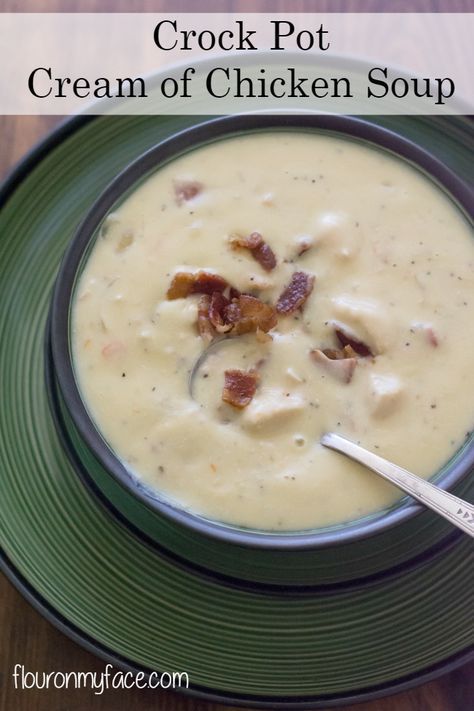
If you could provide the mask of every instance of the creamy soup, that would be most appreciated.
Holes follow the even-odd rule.
[[[212,519],[261,529],[296,530],[351,520],[394,503],[401,493],[359,465],[318,444],[322,433],[336,431],[425,478],[433,474],[460,447],[473,423],[474,281],[474,249],[470,226],[445,194],[417,170],[389,154],[354,141],[316,133],[270,132],[218,141],[176,159],[147,178],[107,217],[78,282],[73,313],[74,364],[81,392],[97,427],[131,473],[170,502]],[[190,390],[189,375],[204,352]]]

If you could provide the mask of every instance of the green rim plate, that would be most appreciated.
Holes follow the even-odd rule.
[[[429,558],[392,576],[354,588],[298,594],[240,589],[174,562],[146,545],[109,514],[81,483],[64,451],[49,410],[44,375],[43,341],[51,289],[62,253],[84,213],[113,176],[133,158],[166,136],[200,118],[152,117],[104,117],[73,119],[47,139],[16,171],[4,188],[0,230],[0,370],[3,404],[0,413],[1,538],[5,554],[4,569],[30,600],[67,634],[118,666],[136,669],[188,672],[193,693],[220,701],[288,709],[333,705],[387,694],[429,678],[469,658],[473,639],[472,621],[473,551],[470,540],[459,535]],[[429,148],[465,178],[469,176],[473,125],[461,118],[438,119],[393,117],[376,120]]]

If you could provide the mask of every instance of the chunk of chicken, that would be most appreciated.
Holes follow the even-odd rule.
[[[374,355],[381,354],[388,349],[393,339],[394,327],[382,305],[373,301],[353,297],[345,293],[332,299],[333,312],[340,321],[336,320],[329,321],[328,325],[335,329],[340,328],[353,332],[359,340],[366,344]]]
[[[300,412],[305,408],[306,402],[303,396],[297,393],[289,393],[275,389],[262,390],[259,395],[255,397],[246,409],[241,418],[241,424],[249,429],[267,427],[279,426],[285,423],[287,419]]]
[[[356,222],[343,213],[336,213],[326,212],[317,216],[314,227],[314,244],[320,249],[329,251],[337,258],[346,260],[354,258],[360,250],[361,232]]]
[[[331,376],[344,383],[349,383],[351,380],[357,363],[357,359],[354,353],[354,357],[337,357],[336,351],[333,358],[332,354],[319,349],[315,349],[310,352],[311,359],[329,373]]]
[[[370,388],[369,398],[372,413],[375,417],[384,418],[392,414],[398,407],[402,398],[403,392],[403,387],[401,382],[396,376],[390,375],[384,375],[372,373],[369,378]]]

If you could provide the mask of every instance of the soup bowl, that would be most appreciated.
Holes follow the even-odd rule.
[[[194,566],[204,574],[223,576],[234,584],[275,586],[305,589],[309,587],[356,584],[362,579],[397,573],[401,566],[412,565],[452,543],[458,535],[443,521],[406,497],[390,507],[356,520],[316,529],[280,532],[251,529],[212,520],[177,505],[133,476],[107,442],[92,418],[80,389],[75,369],[71,336],[71,318],[77,283],[105,217],[151,173],[189,151],[224,138],[260,132],[290,131],[317,132],[350,139],[388,152],[409,163],[443,189],[466,217],[472,221],[472,202],[469,187],[445,165],[423,149],[399,135],[372,123],[352,117],[318,114],[248,114],[209,120],[175,134],[146,152],[119,174],[96,201],[75,234],[61,264],[53,293],[47,336],[47,356],[49,393],[58,429],[79,474],[107,509],[146,543],[183,564]],[[451,459],[431,478],[437,485],[465,496],[469,495],[469,475],[474,465],[474,442],[472,434]]]

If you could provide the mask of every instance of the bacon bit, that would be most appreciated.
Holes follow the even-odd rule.
[[[108,359],[114,356],[118,355],[126,350],[125,345],[120,341],[112,341],[103,347],[101,352],[104,358]]]
[[[271,339],[266,333],[277,324],[277,316],[274,309],[257,298],[249,295],[243,294],[231,301],[220,292],[214,292],[210,298],[207,294],[202,296],[198,306],[198,329],[201,336],[206,340],[212,340],[216,333],[227,333],[231,331],[238,335],[256,331],[257,339],[262,342]]]
[[[276,307],[277,312],[283,314],[290,314],[294,312],[298,309],[301,309],[314,288],[314,276],[303,272],[294,272],[291,278],[290,282],[280,295]]]
[[[210,466],[212,472],[215,473],[217,472],[217,466],[213,463],[211,463]]]
[[[200,297],[198,304],[197,319],[198,330],[201,337],[208,342],[212,341],[215,334],[214,329],[209,316],[211,297],[207,294],[205,294]]]
[[[271,306],[250,295],[242,294],[239,299],[232,302],[234,306],[230,314],[232,319],[238,318],[235,323],[234,330],[236,334],[242,334],[259,330],[267,332],[277,324],[277,315],[275,309]],[[227,318],[229,319],[230,305],[227,311]]]
[[[241,409],[247,406],[251,401],[256,391],[259,380],[259,376],[256,370],[244,371],[235,369],[225,371],[225,381],[222,396],[222,400],[235,407]]]
[[[232,302],[233,299],[237,299],[240,297],[241,293],[238,289],[232,286],[230,286],[229,291],[229,298]]]
[[[194,275],[194,281],[191,290],[191,294],[200,293],[200,294],[205,293],[211,295],[215,292],[223,292],[228,285],[227,281],[219,275],[204,271],[200,271]]]
[[[172,300],[187,297],[191,292],[194,281],[194,274],[187,272],[177,272],[174,276],[166,294],[168,300]]]
[[[180,205],[192,199],[202,192],[203,186],[199,181],[174,181],[174,190],[177,204]]]
[[[253,232],[247,237],[235,236],[231,237],[230,242],[231,246],[235,249],[240,248],[245,248],[249,250],[256,261],[267,271],[273,270],[277,266],[277,261],[274,253],[270,246],[265,242],[261,234],[257,232]]]
[[[362,341],[358,339],[351,333],[345,330],[342,326],[338,325],[335,329],[335,334],[340,343],[343,348],[349,346],[359,357],[374,357],[374,355],[370,348]]]
[[[315,349],[310,351],[310,355],[315,362],[323,367],[334,376],[343,382],[348,383],[351,381],[357,362],[357,355],[349,344],[342,349]]]
[[[226,322],[225,318],[226,314],[226,310],[230,303],[229,299],[220,292],[215,291],[212,295],[210,302],[208,313],[208,317],[212,325],[213,325],[217,332],[222,333],[230,331],[233,327],[231,323]]]
[[[226,323],[233,324],[237,323],[241,317],[241,311],[239,306],[239,302],[240,296],[232,299],[232,300],[225,309],[224,316]]]
[[[275,309],[254,296],[243,294],[236,289],[229,286],[227,281],[216,274],[201,271],[197,273],[181,272],[175,273],[167,293],[167,298],[171,300],[186,297],[193,294],[201,294],[209,298],[199,300],[197,324],[200,335],[206,340],[211,339],[216,333],[226,333],[233,330],[238,335],[250,332],[259,332],[259,338],[263,338],[263,333],[266,333],[277,324],[277,315]],[[229,287],[229,298],[222,293]]]
[[[172,300],[180,298],[185,298],[192,294],[206,294],[211,295],[215,292],[223,292],[228,285],[227,281],[218,275],[213,273],[202,271],[196,273],[186,272],[177,272],[174,276],[166,295],[168,300]]]

